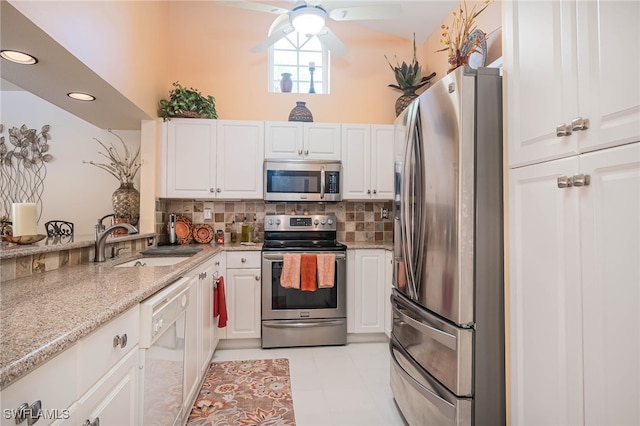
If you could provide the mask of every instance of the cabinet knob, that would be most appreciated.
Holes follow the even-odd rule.
[[[20,405],[15,411],[15,423],[17,424],[21,423],[25,420],[26,420],[28,415],[30,418],[30,413],[29,404],[25,402]]]
[[[221,189],[220,188],[216,188],[216,192],[219,193],[221,192]]]
[[[247,259],[243,257],[242,259],[241,257],[241,262],[244,263],[246,263]]]
[[[255,278],[256,281],[260,281],[261,277],[258,275],[256,275]]]
[[[309,155],[309,150],[305,150],[305,155]]]
[[[558,125],[556,128],[556,135],[557,137],[561,137],[568,136],[572,134],[572,131],[571,126],[569,126],[563,123],[563,124]]]
[[[561,176],[557,178],[557,184],[558,188],[563,188],[572,187],[573,185],[573,177]]]
[[[371,194],[371,190],[369,188],[367,191],[367,194]]]
[[[373,191],[373,194],[377,194],[377,190],[375,188]]]
[[[215,266],[219,266],[220,265],[220,261],[216,261],[215,264]]]
[[[82,426],[91,426],[91,423],[89,419],[87,419],[83,422]]]
[[[577,187],[586,186],[590,184],[590,175],[578,174],[577,174],[573,176],[573,185]]]
[[[113,346],[115,349],[118,345],[122,348],[124,348],[127,344],[128,339],[126,333],[121,336],[119,335],[114,336],[113,341]]]
[[[298,151],[298,155],[302,155],[302,151],[303,152],[300,148]]]
[[[100,422],[99,417],[96,417],[92,423],[91,421],[91,426],[100,426]]]
[[[211,193],[215,192],[215,190],[212,186],[209,190]]]
[[[574,131],[578,131],[587,130],[589,127],[589,120],[587,119],[583,119],[582,117],[578,117],[574,119],[573,119],[571,123],[571,129]]]

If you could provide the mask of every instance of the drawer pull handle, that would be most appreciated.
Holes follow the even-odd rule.
[[[571,125],[571,129],[574,131],[580,131],[587,130],[589,127],[589,120],[587,119],[583,119],[582,117],[578,117],[574,119],[573,118]]]
[[[29,408],[29,414],[27,418],[27,425],[30,426],[37,422],[39,420],[42,415],[42,405],[41,400],[36,400]]]
[[[122,348],[124,348],[127,344],[128,339],[126,333],[121,336],[119,335],[114,336],[113,341],[113,346],[115,349],[118,345]]]
[[[561,176],[557,178],[557,184],[558,188],[563,188],[572,187],[573,185],[573,177]]]
[[[556,135],[557,137],[561,137],[568,136],[572,134],[572,129],[570,125],[567,125],[563,123],[563,124],[558,125],[556,128]]]
[[[590,184],[590,175],[578,174],[577,174],[573,176],[573,185],[577,187],[584,186],[586,186]]]

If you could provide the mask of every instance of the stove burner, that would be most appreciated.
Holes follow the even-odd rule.
[[[263,251],[308,251],[312,250],[333,251],[346,251],[346,246],[336,241],[337,219],[334,215],[315,215],[311,216],[297,215],[267,215],[265,219],[265,229]]]

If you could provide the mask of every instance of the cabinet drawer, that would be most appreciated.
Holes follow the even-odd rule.
[[[21,404],[25,403],[31,406],[37,401],[41,401],[41,409],[46,413],[46,417],[40,418],[37,424],[49,424],[55,420],[61,420],[69,416],[69,409],[77,397],[77,346],[74,345],[1,391],[0,398],[2,411],[2,417],[0,421],[2,425],[16,425],[15,412]],[[27,425],[27,421],[21,424]]]
[[[261,268],[261,252],[257,251],[240,251],[238,252],[227,252],[227,269],[248,268]]]
[[[84,393],[92,386],[132,349],[139,343],[139,306],[138,304],[116,318],[107,323],[91,334],[79,341],[78,348],[79,393]],[[126,344],[121,343],[114,346],[116,335],[122,339],[126,334]]]

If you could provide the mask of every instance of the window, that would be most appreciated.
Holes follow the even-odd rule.
[[[308,37],[295,31],[277,41],[269,50],[271,63],[269,79],[270,85],[269,92],[281,92],[280,83],[282,73],[290,73],[293,82],[292,93],[310,93],[311,79],[310,64],[314,64],[315,70],[313,74],[313,87],[316,93],[329,93],[328,68],[328,54],[327,49],[323,47],[317,37]]]

